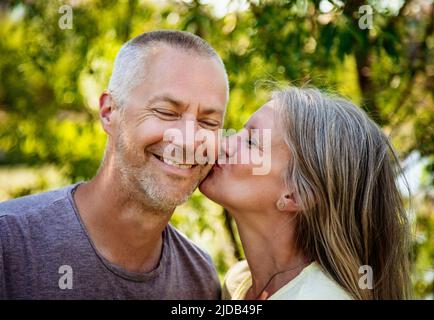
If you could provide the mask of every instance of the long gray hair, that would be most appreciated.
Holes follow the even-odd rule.
[[[285,179],[287,184],[294,192],[303,209],[297,216],[296,229],[296,244],[307,255],[318,262],[326,272],[356,299],[404,299],[410,297],[410,240],[409,225],[401,196],[396,184],[396,177],[401,171],[396,155],[388,139],[378,126],[358,107],[349,101],[342,98],[323,93],[317,89],[288,87],[274,92],[272,99],[278,103],[278,115],[285,129],[285,140],[290,150],[291,157]],[[372,290],[360,288],[359,283],[360,276],[359,269],[363,264],[372,267],[374,279]]]

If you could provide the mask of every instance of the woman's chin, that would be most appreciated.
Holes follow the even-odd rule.
[[[211,181],[211,179],[209,176],[203,180],[199,185],[198,187],[202,194],[204,194],[206,197],[211,198],[210,196],[212,196],[214,190],[212,190],[216,188],[214,186],[215,184]]]
[[[201,182],[198,187],[201,193],[211,200],[219,204],[220,204],[218,195],[218,186],[216,182],[212,177],[209,176]]]

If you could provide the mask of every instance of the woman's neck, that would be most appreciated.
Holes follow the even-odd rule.
[[[291,216],[280,213],[260,214],[241,212],[231,213],[235,218],[245,253],[252,277],[252,285],[246,295],[246,299],[266,299],[298,275],[310,262],[301,251],[296,248],[295,242],[293,218]]]

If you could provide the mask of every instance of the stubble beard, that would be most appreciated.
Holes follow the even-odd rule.
[[[200,183],[200,179],[196,182],[192,184],[191,188],[182,194],[175,196],[166,188],[162,182],[162,177],[158,174],[159,170],[154,168],[150,163],[149,154],[138,154],[128,146],[125,139],[124,130],[121,129],[116,140],[115,151],[115,164],[119,172],[122,188],[130,199],[141,203],[146,208],[158,213],[172,213],[177,206],[187,201],[190,196]],[[133,164],[125,158],[127,154],[131,154],[134,159],[143,159],[140,165]],[[176,184],[180,180],[185,179],[181,177],[171,176],[171,183]]]

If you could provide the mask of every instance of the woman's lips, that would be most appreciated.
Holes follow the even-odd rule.
[[[223,166],[221,164],[215,163],[213,166],[212,171],[215,172],[221,171],[223,170]]]

